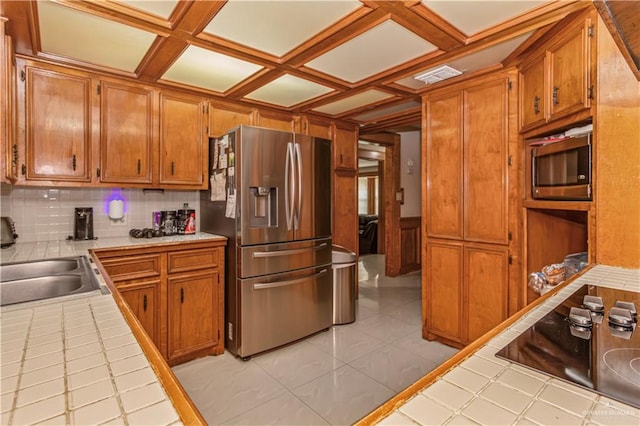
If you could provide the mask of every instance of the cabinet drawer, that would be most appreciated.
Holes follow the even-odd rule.
[[[178,251],[168,253],[168,272],[169,274],[194,270],[212,268],[217,268],[219,265],[219,249],[210,248],[208,249],[201,249]]]
[[[101,262],[110,278],[113,282],[160,276],[161,272],[160,259],[160,254],[153,254],[149,255],[143,255],[120,257],[108,259],[101,259]]]

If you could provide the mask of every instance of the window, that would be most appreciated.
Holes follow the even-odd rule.
[[[358,213],[363,214],[378,215],[378,204],[379,197],[378,186],[378,176],[359,176],[358,181]]]

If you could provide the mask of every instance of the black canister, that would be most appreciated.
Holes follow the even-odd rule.
[[[194,209],[181,209],[177,211],[177,234],[194,234],[196,231],[196,218]]]
[[[160,229],[165,236],[172,235],[176,234],[176,227],[177,223],[176,210],[170,211],[162,211],[161,216]]]

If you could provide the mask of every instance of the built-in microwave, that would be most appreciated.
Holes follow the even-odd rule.
[[[592,200],[592,157],[591,134],[579,137],[569,138],[532,147],[531,152],[531,168],[532,198],[537,199],[568,200]]]

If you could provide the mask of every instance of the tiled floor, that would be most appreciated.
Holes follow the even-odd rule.
[[[237,424],[309,425],[322,424],[345,425],[353,423],[454,354],[457,350],[435,342],[429,342],[421,338],[420,273],[414,273],[394,278],[384,277],[384,255],[368,255],[362,257],[359,266],[359,298],[357,304],[357,320],[353,324],[337,326],[286,347],[256,356],[245,363],[227,352],[220,356],[202,358],[174,367],[174,371],[186,390],[210,425]]]

